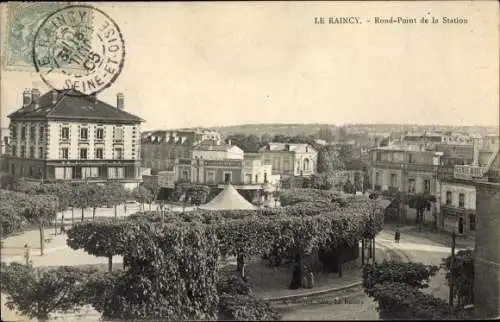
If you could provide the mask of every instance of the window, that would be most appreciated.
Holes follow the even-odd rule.
[[[40,159],[44,158],[44,151],[43,147],[39,147],[38,151],[39,150],[38,156],[39,154],[39,158],[42,158]]]
[[[15,146],[12,146],[11,151],[11,155],[15,157],[17,157],[17,146],[13,145]]]
[[[259,178],[257,173],[255,176],[255,183],[259,183]]]
[[[430,181],[429,179],[425,179],[424,182],[424,192],[429,193],[430,193]]]
[[[26,128],[27,127],[23,126],[21,128],[21,140],[25,140],[26,138]]]
[[[414,159],[413,161],[413,156],[410,152],[410,154],[408,154],[408,163],[413,163]]]
[[[68,159],[69,157],[69,149],[67,148],[62,148],[61,151],[61,155],[62,159]]]
[[[121,127],[116,127],[114,131],[114,140],[117,141],[123,141],[123,128]]]
[[[188,171],[184,170],[183,172],[182,170],[182,178],[187,181],[188,179],[189,181],[189,175]]]
[[[35,126],[31,126],[30,129],[30,141],[34,141],[36,137],[36,130]]]
[[[273,164],[272,168],[275,169],[280,169],[280,158],[276,157],[274,157],[273,160]]]
[[[474,214],[469,214],[469,228],[471,231],[475,231],[476,221],[476,215]]]
[[[23,145],[21,148],[21,158],[25,158],[26,156],[26,149]]]
[[[35,149],[34,147],[30,147],[30,158],[35,158]]]
[[[408,179],[408,193],[415,193],[415,179]]]
[[[398,185],[397,178],[397,174],[391,174],[391,179],[390,177],[391,183],[391,187],[392,187],[396,188]]]
[[[83,140],[88,140],[88,128],[81,128],[80,131],[80,139]]]
[[[102,128],[98,128],[96,131],[96,139],[100,139],[98,140],[104,139],[104,129]]]
[[[376,152],[376,161],[381,161],[381,152]]]
[[[87,148],[81,148],[80,151],[80,159],[87,159]]]
[[[284,158],[284,171],[288,171],[291,170],[290,167],[290,161],[287,157],[285,160]]]
[[[451,191],[447,191],[446,194],[446,205],[451,205],[452,203],[452,193]]]
[[[227,184],[231,183],[231,172],[225,172],[224,175],[224,183]]]
[[[45,129],[42,125],[39,129],[39,140],[42,141],[44,140],[45,133]]]
[[[380,180],[380,174],[381,173],[377,172],[375,174],[375,184],[377,185],[381,185]]]
[[[268,173],[264,173],[264,183],[268,183],[267,174]]]
[[[463,193],[459,193],[459,206],[460,208],[464,208],[465,206],[465,194]]]
[[[215,180],[215,175],[213,171],[209,171],[208,173],[207,171],[207,182],[209,183],[213,183]]]
[[[97,148],[95,152],[95,158],[98,159],[103,159],[103,149],[101,148]]]
[[[68,140],[69,138],[69,127],[63,127],[61,131],[61,138],[64,140]]]
[[[114,159],[123,159],[123,149],[121,148],[115,148],[114,151],[115,152]]]
[[[13,125],[11,130],[12,132],[12,136],[11,134],[12,139],[17,139],[17,126],[15,125]]]

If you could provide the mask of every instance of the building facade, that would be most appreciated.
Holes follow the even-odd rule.
[[[23,93],[23,107],[8,116],[10,120],[10,137],[7,156],[5,157],[8,171],[15,176],[49,181],[60,180],[78,181],[83,180],[101,182],[112,180],[117,180],[126,184],[136,184],[140,178],[140,126],[143,119],[124,111],[124,94],[118,94],[116,107],[100,101],[94,96],[84,96],[80,93],[51,91],[43,95],[35,88],[31,91],[27,90]]]
[[[259,150],[262,156],[263,165],[272,165],[272,174],[284,176],[309,176],[315,174],[317,171],[317,165],[318,151],[308,144],[278,143],[273,142],[266,145]]]
[[[142,166],[158,171],[172,171],[176,163],[176,160],[189,160],[193,158],[193,152],[195,147],[201,145],[221,145],[221,134],[217,131],[205,129],[185,130],[180,130],[168,130],[148,131],[141,133],[141,154]]]
[[[477,229],[475,237],[474,262],[474,309],[477,318],[498,320],[500,316],[500,253],[497,248],[500,243],[500,219],[499,215],[500,203],[500,188],[497,175],[496,182],[480,182],[476,183],[477,196],[476,201],[478,218]]]
[[[485,146],[482,139],[474,139],[472,158],[472,162],[465,164],[457,164],[453,166],[453,176],[449,175],[447,171],[443,171],[441,177],[441,213],[439,225],[441,229],[450,232],[454,231],[460,234],[466,234],[471,235],[475,233],[478,219],[479,220],[476,207],[477,203],[477,182],[498,181],[499,176],[498,171],[500,165],[498,153],[498,146],[490,145]]]
[[[370,150],[370,161],[372,190],[381,191],[391,190],[398,191],[402,191],[408,194],[427,193],[439,196],[439,188],[437,174],[441,154],[431,151],[421,150],[417,147],[411,146],[391,146],[377,148]]]

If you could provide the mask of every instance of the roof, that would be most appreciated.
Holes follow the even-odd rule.
[[[33,103],[16,111],[8,116],[11,119],[69,119],[84,119],[100,121],[127,122],[139,123],[145,121],[139,117],[101,101],[92,97],[74,90],[62,92],[52,90],[46,93],[40,97],[38,107]],[[55,91],[57,98],[55,103],[51,102]]]
[[[312,151],[316,152],[316,150],[310,145],[306,143],[285,143],[271,142],[259,149],[259,152],[269,151],[274,152],[284,151],[299,152],[306,152],[306,148],[307,148]],[[289,146],[289,150],[286,150],[287,146]]]
[[[229,145],[223,144],[225,145],[199,145],[194,148],[195,150],[208,151],[217,151],[226,152],[230,150],[232,148],[238,146],[233,145]]]
[[[227,185],[225,189],[219,193],[216,197],[206,204],[199,207],[200,209],[209,210],[255,210],[258,208],[249,202],[242,196],[238,192],[232,185]]]

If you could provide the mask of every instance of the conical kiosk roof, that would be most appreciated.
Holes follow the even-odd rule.
[[[231,185],[227,185],[224,190],[219,193],[213,200],[204,205],[199,206],[199,209],[208,210],[254,210],[259,209],[249,202]]]

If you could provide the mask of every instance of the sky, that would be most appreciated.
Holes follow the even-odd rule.
[[[124,93],[126,110],[146,120],[142,129],[151,129],[262,123],[395,123],[499,126],[499,49],[498,6],[496,2],[426,2],[350,2],[276,3],[272,2],[166,3],[91,3],[112,17],[120,28],[125,41],[126,55],[123,70],[111,87],[98,94],[99,99],[115,105],[117,92]],[[37,86],[43,93],[48,90],[35,72],[8,71],[3,68],[1,82],[1,127],[8,126],[6,115],[21,107],[23,89]],[[468,20],[468,24],[374,24],[375,17],[461,17]],[[337,17],[358,16],[363,24],[314,24],[314,17]],[[7,10],[2,3],[2,15]]]

